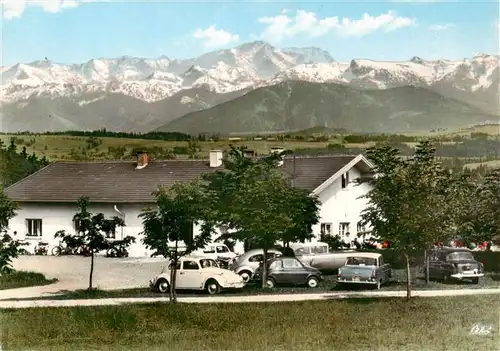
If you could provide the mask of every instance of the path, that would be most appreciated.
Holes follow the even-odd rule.
[[[339,299],[366,297],[378,298],[385,297],[406,297],[406,291],[365,291],[363,292],[349,292],[329,293],[307,294],[287,294],[265,295],[241,296],[216,296],[194,297],[179,297],[177,302],[186,303],[245,303],[268,302],[282,302]],[[39,300],[11,301],[0,301],[0,308],[6,308],[13,309],[39,307],[60,307],[83,306],[99,306],[118,305],[134,303],[145,303],[168,302],[168,297],[161,297],[157,298],[117,298],[70,300]],[[427,290],[412,291],[412,295],[416,297],[457,296],[476,295],[483,295],[500,294],[500,288],[493,289]]]

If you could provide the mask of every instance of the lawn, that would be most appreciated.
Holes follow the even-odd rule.
[[[288,303],[222,304],[188,304],[168,305],[163,303],[135,305],[62,308],[38,308],[0,311],[2,330],[0,335],[3,348],[10,350],[88,350],[93,349],[108,350],[338,350],[496,350],[500,344],[499,325],[499,296],[468,296],[464,297],[428,298],[415,298],[408,302],[404,299],[363,299],[312,301]],[[471,329],[477,322],[491,327],[489,335],[471,335]]]
[[[57,279],[48,279],[42,274],[34,272],[18,271],[13,271],[10,273],[3,273],[0,277],[0,290],[11,289],[26,287],[39,286],[51,284],[57,282]]]

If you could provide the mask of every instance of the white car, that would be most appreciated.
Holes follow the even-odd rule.
[[[231,271],[219,268],[215,260],[202,256],[188,256],[180,258],[177,265],[176,278],[176,290],[205,290],[211,295],[217,294],[223,289],[242,289],[245,285],[244,280],[237,274]],[[164,268],[160,274],[150,280],[150,287],[161,293],[166,293],[170,291],[170,269],[172,264]]]

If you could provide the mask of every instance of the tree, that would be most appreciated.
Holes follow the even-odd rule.
[[[223,159],[224,169],[219,171],[207,174],[203,177],[207,193],[213,201],[211,214],[213,223],[227,226],[230,231],[229,236],[241,241],[249,241],[263,249],[265,262],[268,251],[279,241],[288,242],[294,240],[305,240],[311,236],[312,226],[318,222],[318,210],[319,202],[316,198],[301,190],[293,188],[289,180],[279,168],[278,163],[283,155],[273,154],[260,158],[245,157],[245,147],[236,148],[232,147],[227,158]],[[267,267],[264,261],[263,267],[262,282],[264,288],[267,283]]]
[[[78,212],[73,216],[73,220],[76,224],[78,233],[72,236],[89,248],[91,255],[91,263],[89,277],[89,285],[88,290],[93,290],[92,282],[94,267],[94,262],[95,254],[108,248],[109,245],[105,235],[115,231],[118,226],[125,226],[125,223],[122,218],[116,216],[108,219],[101,213],[93,214],[88,211],[89,203],[89,199],[85,197],[81,197],[77,202]]]
[[[373,187],[364,197],[368,199],[368,206],[362,213],[362,224],[370,224],[379,240],[390,242],[391,247],[403,254],[406,261],[407,289],[407,298],[411,298],[411,283],[410,260],[423,253],[436,242],[448,237],[452,231],[452,222],[447,202],[448,196],[447,189],[450,183],[450,172],[442,167],[435,159],[435,150],[429,142],[425,141],[417,145],[414,155],[407,160],[400,158],[398,150],[386,145],[368,149],[368,156],[375,166],[376,177],[369,181]]]
[[[10,272],[12,269],[11,264],[13,259],[24,253],[25,251],[22,247],[26,245],[26,243],[22,243],[18,240],[14,240],[11,236],[7,234],[8,225],[11,218],[13,218],[16,214],[17,205],[8,199],[3,190],[0,193],[0,231],[1,235],[0,244],[0,274]]]
[[[168,189],[161,187],[153,193],[156,199],[156,209],[147,208],[139,215],[143,221],[143,242],[147,248],[154,250],[152,256],[162,256],[169,260],[171,265],[170,276],[170,302],[176,302],[176,279],[177,265],[181,257],[207,245],[211,239],[213,231],[213,227],[207,215],[209,208],[206,202],[207,197],[199,183],[177,183]],[[201,224],[201,233],[193,238],[193,224]]]

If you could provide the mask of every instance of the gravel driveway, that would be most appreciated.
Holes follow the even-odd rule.
[[[57,283],[41,287],[14,289],[24,296],[64,290],[86,289],[88,285],[90,266],[90,258],[81,256],[31,256],[27,255],[18,257],[13,263],[13,267],[17,270],[32,271],[42,273],[48,278],[58,278]],[[93,279],[93,286],[102,289],[123,289],[147,287],[149,280],[165,266],[165,260],[161,258],[109,258],[98,255],[95,260]],[[12,293],[6,290],[0,292],[0,299]]]

